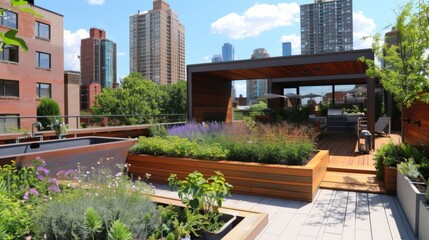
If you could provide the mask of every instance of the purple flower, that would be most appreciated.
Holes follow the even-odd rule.
[[[52,185],[48,187],[48,190],[57,192],[61,192],[61,191],[57,185]]]
[[[65,171],[64,170],[60,170],[56,175],[62,177],[60,176],[65,176]]]
[[[31,188],[29,192],[31,194],[35,196],[39,196],[39,195],[38,191],[34,188]]]
[[[42,173],[46,176],[47,174],[48,176],[49,170],[41,166],[39,166],[37,170],[37,172]]]
[[[29,198],[29,192],[25,192],[23,196],[23,199],[26,200]]]
[[[76,180],[77,176],[76,171],[72,169],[67,170],[64,174],[64,177],[68,178],[72,178]]]
[[[37,174],[38,176],[38,180],[44,180],[45,177],[41,175]]]
[[[56,178],[51,178],[46,182],[50,183],[54,183],[54,185],[58,186],[59,182]]]

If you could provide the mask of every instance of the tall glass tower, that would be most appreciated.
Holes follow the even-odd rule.
[[[328,52],[333,52],[353,50],[353,23],[352,0],[315,0],[315,2],[311,4],[300,5],[301,16],[300,20],[301,24],[301,54],[310,54]]]
[[[259,97],[267,93],[268,91],[268,83],[267,79],[253,79],[251,80],[247,80],[246,83],[247,101],[249,105],[256,104]],[[259,48],[254,50],[251,59],[254,59],[269,58],[270,56],[266,50],[265,48]]]
[[[222,61],[234,61],[234,52],[235,50],[233,45],[229,43],[224,43],[224,45],[222,47]]]

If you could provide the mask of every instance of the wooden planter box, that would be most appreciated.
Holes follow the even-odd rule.
[[[327,169],[329,158],[329,152],[325,150],[320,150],[306,166],[294,166],[252,163],[233,161],[219,161],[201,160],[144,155],[128,155],[127,162],[131,165],[129,170],[133,177],[144,177],[146,173],[151,174],[151,180],[163,183],[168,183],[167,179],[171,173],[177,174],[179,178],[184,178],[190,173],[196,170],[207,176],[214,175],[214,171],[219,170],[224,174],[227,181],[233,185],[232,193],[239,193],[265,196],[306,201],[312,201],[316,194]]]
[[[416,235],[418,234],[419,230],[419,205],[422,200],[424,200],[424,193],[420,193],[418,189],[414,185],[410,179],[398,171],[397,174],[397,195],[398,199],[413,230]]]
[[[429,223],[429,205],[425,198],[423,200],[419,202],[419,212],[418,231],[418,235],[419,239],[429,239],[429,227],[428,229]]]
[[[384,178],[383,180],[385,188],[386,194],[394,195],[396,194],[397,186],[397,169],[394,167],[390,167],[385,165],[384,168]]]

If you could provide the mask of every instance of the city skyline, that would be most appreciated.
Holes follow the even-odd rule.
[[[217,1],[201,0],[191,0],[185,3],[179,0],[167,0],[171,7],[180,16],[180,20],[186,26],[186,64],[193,64],[210,62],[213,54],[219,54],[219,47],[228,42],[235,46],[235,60],[248,59],[254,49],[262,47],[267,49],[273,57],[282,55],[282,42],[292,42],[292,54],[297,54],[300,44],[299,5],[313,3],[313,0],[284,1],[266,0],[259,2],[251,0],[233,1],[221,0]],[[35,1],[36,5],[59,13],[64,15],[64,34],[65,70],[79,70],[77,55],[81,38],[85,38],[89,36],[88,28],[95,27],[103,29],[109,32],[109,38],[118,44],[118,79],[129,74],[129,32],[128,28],[129,16],[135,14],[138,10],[145,11],[152,9],[152,1],[132,2],[125,4],[110,0],[91,0],[61,1],[47,0],[45,1]],[[384,29],[390,24],[394,23],[395,17],[394,11],[407,1],[377,1],[362,0],[353,2],[354,32],[354,49],[366,48],[370,46],[370,41],[364,42],[358,41],[361,37],[385,32],[391,28]],[[237,94],[240,94],[240,85],[237,89]]]

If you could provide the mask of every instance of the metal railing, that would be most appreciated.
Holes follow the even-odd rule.
[[[0,116],[0,134],[24,132],[31,131],[32,123],[39,122],[43,119],[48,119],[44,122],[51,122],[57,119],[67,125],[69,129],[94,128],[105,127],[124,126],[148,124],[177,123],[175,122],[186,122],[187,120],[186,114],[149,114],[139,115],[128,114],[124,115],[70,115],[48,116]],[[49,130],[49,126],[43,126],[45,129]]]

